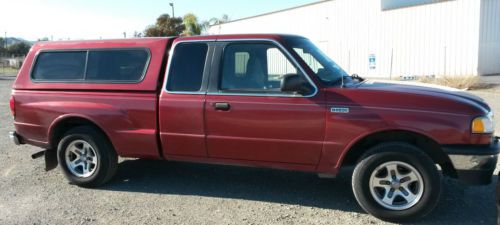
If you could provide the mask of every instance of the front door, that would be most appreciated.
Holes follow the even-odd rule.
[[[221,60],[218,67],[214,68],[208,93],[206,97],[205,108],[205,121],[207,149],[209,157],[228,159],[314,165],[318,163],[323,145],[325,125],[325,106],[323,96],[315,90],[303,95],[295,93],[281,91],[281,82],[284,76],[292,74],[306,76],[303,72],[291,58],[282,47],[271,41],[236,41],[229,43],[220,43],[214,57]]]

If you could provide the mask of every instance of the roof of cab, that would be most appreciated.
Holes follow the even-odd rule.
[[[48,41],[36,42],[33,47],[36,49],[46,49],[48,48],[53,49],[76,48],[108,47],[119,47],[132,46],[156,44],[163,44],[168,43],[173,40],[178,41],[193,41],[200,40],[198,41],[206,40],[215,41],[220,40],[243,39],[263,39],[280,40],[284,38],[291,38],[293,37],[300,38],[301,36],[286,34],[226,34],[222,35],[206,35],[186,37],[151,37],[141,38],[119,39],[90,40],[81,40],[59,41]]]
[[[206,35],[200,36],[182,37],[176,38],[175,42],[176,41],[182,41],[209,40],[216,41],[221,40],[242,39],[263,39],[280,40],[286,38],[304,38],[304,37],[296,35],[286,34],[224,34],[222,35]]]

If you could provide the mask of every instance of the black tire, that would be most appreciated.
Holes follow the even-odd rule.
[[[83,187],[88,187],[88,188],[101,186],[112,178],[116,172],[117,169],[118,159],[117,155],[112,145],[104,135],[106,135],[98,130],[88,126],[81,126],[69,130],[64,135],[58,145],[57,152],[57,157],[63,173],[70,183]],[[87,143],[91,146],[93,151],[92,155],[96,156],[96,163],[92,165],[93,172],[88,176],[78,176],[73,173],[66,162],[66,152],[69,151],[68,146],[72,143],[79,143],[81,140]]]
[[[418,148],[410,144],[398,142],[388,142],[376,146],[372,148],[363,156],[361,161],[357,164],[353,173],[352,182],[353,191],[356,198],[361,207],[367,212],[376,217],[383,220],[393,222],[402,222],[413,221],[425,216],[433,210],[439,201],[441,190],[441,175],[432,159]],[[393,162],[401,162],[404,164],[412,166],[419,174],[423,181],[423,191],[419,200],[415,200],[415,205],[407,204],[409,208],[396,210],[387,208],[380,203],[375,198],[369,188],[377,189],[370,186],[370,179],[372,174],[375,170],[383,172],[382,165]],[[399,181],[404,182],[402,178],[393,186],[390,184],[383,184],[388,186],[389,190],[399,190],[392,187],[400,187]],[[387,193],[387,189],[382,189],[382,193]],[[391,176],[389,173],[384,176]],[[417,186],[419,182],[414,182]],[[394,197],[399,198],[404,196]]]

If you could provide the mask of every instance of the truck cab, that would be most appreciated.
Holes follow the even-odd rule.
[[[384,220],[399,221],[417,218],[428,214],[437,203],[441,189],[440,176],[446,175],[470,184],[490,184],[500,148],[493,127],[493,112],[482,99],[459,90],[390,81],[371,81],[347,73],[306,38],[292,35],[268,34],[253,34],[87,41],[55,42],[39,42],[32,47],[14,85],[10,104],[15,120],[16,131],[9,133],[15,144],[29,144],[43,148],[48,169],[58,164],[68,179],[76,185],[94,187],[102,185],[112,178],[118,165],[117,156],[127,157],[264,167],[317,173],[322,177],[335,177],[340,169],[353,167],[353,193],[364,210]]]

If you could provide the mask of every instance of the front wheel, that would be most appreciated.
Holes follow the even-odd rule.
[[[358,202],[364,210],[378,218],[389,221],[393,221],[402,222],[416,219],[424,216],[433,210],[439,199],[441,188],[441,178],[436,166],[432,160],[417,147],[405,143],[393,142],[378,145],[369,150],[362,160],[357,165],[353,174],[352,184],[354,193]]]
[[[59,143],[57,151],[58,161],[65,176],[70,182],[79,186],[88,187],[95,187],[103,184],[113,177],[116,171],[118,158],[111,144],[100,131],[86,126],[72,128],[66,133]]]

